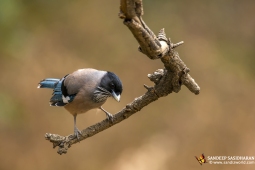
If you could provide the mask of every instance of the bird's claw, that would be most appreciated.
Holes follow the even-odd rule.
[[[107,118],[109,122],[110,121],[112,124],[113,122],[113,115],[111,114],[107,114]]]
[[[113,119],[113,115],[105,110],[101,107],[99,108],[104,112],[105,112],[106,115],[109,122],[112,123],[113,123],[114,117]]]
[[[75,128],[74,131],[74,136],[75,134],[74,139],[77,138],[79,141],[79,135],[81,135],[82,137],[82,135],[81,131],[77,128]]]

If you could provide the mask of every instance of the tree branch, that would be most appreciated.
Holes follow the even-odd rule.
[[[167,95],[173,92],[179,92],[181,88],[181,85],[185,85],[191,92],[195,94],[199,94],[200,88],[193,79],[188,73],[190,70],[184,63],[180,58],[178,53],[175,50],[175,48],[184,43],[182,41],[178,43],[173,44],[170,39],[167,39],[164,30],[162,28],[157,36],[152,32],[142,19],[141,17],[143,14],[143,9],[142,0],[120,0],[120,10],[119,17],[124,20],[124,24],[128,27],[140,45],[139,50],[141,52],[148,56],[151,59],[160,59],[163,63],[165,68],[156,70],[153,74],[148,74],[148,78],[155,83],[154,87],[144,86],[147,90],[147,92],[141,96],[134,99],[134,101],[126,105],[127,106],[113,116],[113,122],[110,122],[106,119],[87,128],[81,131],[82,134],[79,140],[75,138],[73,134],[66,136],[61,136],[57,134],[45,133],[45,139],[53,143],[53,148],[58,147],[58,151],[57,151],[60,155],[67,152],[67,151],[72,145],[96,134],[124,120],[140,110],[144,107],[153,102],[159,98]]]

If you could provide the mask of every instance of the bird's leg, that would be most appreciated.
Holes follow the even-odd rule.
[[[75,114],[74,117],[74,132],[75,136],[79,141],[79,135],[81,135],[81,133],[77,127],[76,126],[76,118],[77,114]]]
[[[108,119],[112,124],[113,121],[113,115],[105,110],[101,107],[100,108],[101,110],[106,113],[106,115]]]

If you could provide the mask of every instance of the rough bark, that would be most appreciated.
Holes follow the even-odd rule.
[[[61,136],[57,134],[45,133],[45,139],[53,143],[53,148],[58,147],[58,151],[57,151],[60,155],[67,152],[67,151],[72,145],[96,134],[124,120],[135,113],[139,111],[144,107],[153,102],[159,98],[167,95],[173,92],[178,92],[181,90],[181,86],[184,85],[194,94],[199,94],[200,88],[193,79],[188,73],[190,70],[184,63],[180,58],[178,53],[175,50],[175,48],[184,43],[181,42],[174,44],[168,38],[167,40],[164,30],[162,28],[157,36],[152,32],[142,19],[143,9],[142,0],[120,0],[120,10],[119,17],[124,20],[124,24],[128,27],[140,45],[139,50],[141,52],[151,59],[160,59],[164,65],[164,69],[157,69],[153,74],[148,74],[148,78],[156,84],[152,87],[144,86],[147,90],[147,92],[141,96],[136,98],[124,108],[113,116],[113,122],[110,122],[106,119],[87,128],[81,131],[82,135],[79,139],[74,138],[74,134],[66,136]]]

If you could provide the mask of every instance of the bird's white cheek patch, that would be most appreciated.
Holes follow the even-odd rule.
[[[65,95],[62,95],[62,99],[64,103],[69,103],[68,100],[69,102],[70,98],[69,96],[65,97],[63,96]]]

